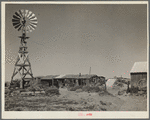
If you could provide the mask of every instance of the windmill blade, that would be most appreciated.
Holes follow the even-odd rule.
[[[21,10],[23,17],[25,17],[25,13],[23,9]]]
[[[29,17],[32,13],[33,12],[29,11],[27,17],[28,19]]]
[[[33,17],[35,17],[35,14],[33,12],[31,16],[29,16],[29,20]]]
[[[20,20],[16,19],[18,20],[14,19],[12,19],[12,22],[19,22],[20,24]]]
[[[21,23],[13,23],[13,26],[15,26]]]
[[[32,17],[34,18],[30,19],[31,21],[36,20],[37,20],[37,17]]]
[[[31,27],[27,26],[28,30],[28,32],[30,32],[30,28]]]
[[[30,33],[30,29],[32,29],[28,26],[27,26]]]
[[[33,23],[30,22],[30,24],[34,26],[35,27],[37,27],[37,24]]]
[[[28,28],[29,26],[29,31],[32,32],[32,29],[29,25]]]
[[[29,24],[32,28],[34,28],[35,31],[36,26],[35,26],[31,24]]]
[[[27,14],[26,17],[28,18],[30,12],[31,11],[27,10]]]
[[[31,20],[29,21],[37,22],[37,20]]]
[[[19,24],[15,26],[15,30],[16,29],[19,27],[20,27],[21,24],[19,22]]]
[[[37,26],[37,23],[33,23],[31,22],[29,23],[35,26]]]
[[[31,21],[29,22],[37,24],[39,22],[37,21]]]
[[[23,25],[21,25],[18,29],[18,31],[20,31]]]
[[[28,26],[33,30],[35,30],[35,28],[31,25]]]
[[[23,18],[23,16],[21,10],[19,10],[19,12],[22,18]]]
[[[32,20],[37,20],[37,19],[36,15],[35,18],[29,19]]]
[[[29,11],[30,10],[25,10],[25,17],[27,17],[27,15]]]
[[[16,17],[18,16],[13,15],[13,18],[16,19],[20,20],[20,18]]]
[[[15,11],[15,15],[19,17],[20,18],[22,17],[16,12]]]
[[[15,13],[13,16],[12,22],[15,29],[17,29],[19,31],[23,29],[24,31],[28,33],[29,32],[31,32],[36,29],[38,21],[37,22],[37,18],[33,12],[32,14],[32,11],[22,9],[16,12]]]
[[[29,25],[35,30],[36,27],[31,24]]]
[[[38,21],[31,21],[30,19],[31,24],[32,23],[38,24]]]
[[[30,10],[30,13],[28,17],[29,18],[32,16],[32,12]]]
[[[35,19],[35,16],[34,16],[30,18],[29,19],[29,20],[34,19]]]

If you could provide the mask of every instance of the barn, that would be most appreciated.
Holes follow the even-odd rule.
[[[143,84],[144,82],[146,86],[147,84],[147,62],[135,62],[130,72],[131,80],[131,87],[132,91],[134,89],[139,89],[140,86],[141,88],[142,83],[141,85],[141,81]]]

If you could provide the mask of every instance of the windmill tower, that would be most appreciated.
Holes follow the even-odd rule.
[[[16,12],[15,13],[13,16],[12,22],[15,29],[17,29],[17,30],[22,32],[22,35],[18,37],[21,39],[20,44],[20,45],[17,58],[14,69],[13,74],[11,78],[11,83],[13,83],[14,79],[15,76],[19,74],[20,80],[21,78],[20,88],[24,88],[24,84],[28,81],[28,82],[33,79],[34,79],[31,67],[31,64],[29,60],[29,54],[27,50],[27,42],[26,40],[30,38],[26,36],[26,33],[32,32],[37,26],[37,19],[33,13],[31,11],[27,10],[20,10]]]

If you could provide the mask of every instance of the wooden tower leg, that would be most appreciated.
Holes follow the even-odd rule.
[[[18,73],[20,77],[19,79],[21,80],[20,83],[20,88],[23,88],[24,89],[25,82],[31,80],[35,79],[34,78],[32,73],[31,66],[28,55],[27,46],[26,48],[26,43],[22,42],[21,41],[21,45],[19,49],[17,60],[15,64],[14,70],[13,74],[11,78],[11,82],[15,81],[14,80],[14,78]],[[21,39],[25,39],[24,40],[28,38],[24,36],[21,36]],[[26,77],[30,76],[29,77],[29,78]]]

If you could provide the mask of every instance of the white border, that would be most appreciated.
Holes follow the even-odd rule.
[[[49,2],[45,1],[39,2],[40,1],[33,2],[35,1],[25,1],[23,2],[18,1],[14,2],[3,2],[1,3],[10,4],[28,4],[26,3],[31,4],[148,4],[148,1],[99,1],[101,2],[97,1],[62,1],[64,2],[60,1],[53,1]]]
[[[1,73],[2,73],[1,76],[1,92],[2,90],[1,95],[1,100],[2,104],[1,105],[2,108],[1,111],[2,109],[1,113],[3,113],[4,109],[4,94],[5,96],[4,89],[5,89],[4,86],[5,82],[4,84],[5,81],[5,6],[2,2],[1,11]],[[4,12],[2,12],[3,11],[4,9]]]
[[[147,4],[147,99],[148,97],[147,102],[147,111],[149,112],[149,4]],[[148,114],[149,114],[150,113],[148,113]]]
[[[148,39],[147,46],[147,61],[149,61],[149,9],[148,1],[108,1],[104,2],[104,1],[99,2],[95,1],[78,1],[80,2],[72,1],[71,2],[65,1],[63,2],[59,1],[55,2],[57,1],[45,2],[47,1],[37,2],[30,1],[28,2],[21,2],[15,1],[17,2],[1,2],[2,5],[1,10],[1,21],[2,19],[1,26],[1,52],[2,50],[1,55],[2,60],[1,63],[2,67],[1,71],[2,71],[1,77],[2,89],[1,97],[2,103],[2,119],[43,119],[41,118],[50,119],[55,119],[62,118],[60,119],[66,118],[64,119],[74,118],[78,119],[78,118],[82,119],[89,118],[87,119],[100,118],[106,118],[110,119],[114,118],[118,119],[123,118],[148,118],[149,116],[149,100],[147,100],[147,111],[145,112],[123,112],[119,111],[115,112],[115,111],[110,112],[106,111],[94,112],[91,111],[87,112],[81,112],[84,114],[88,113],[92,113],[92,116],[78,116],[79,111],[77,112],[69,112],[71,111],[63,112],[58,111],[56,112],[52,111],[46,112],[42,111],[38,112],[29,111],[25,112],[20,112],[4,111],[4,91],[5,73],[5,5],[8,4],[147,4],[147,41]],[[147,73],[148,81],[148,94],[147,98],[149,98],[149,62],[148,63],[148,75]]]

